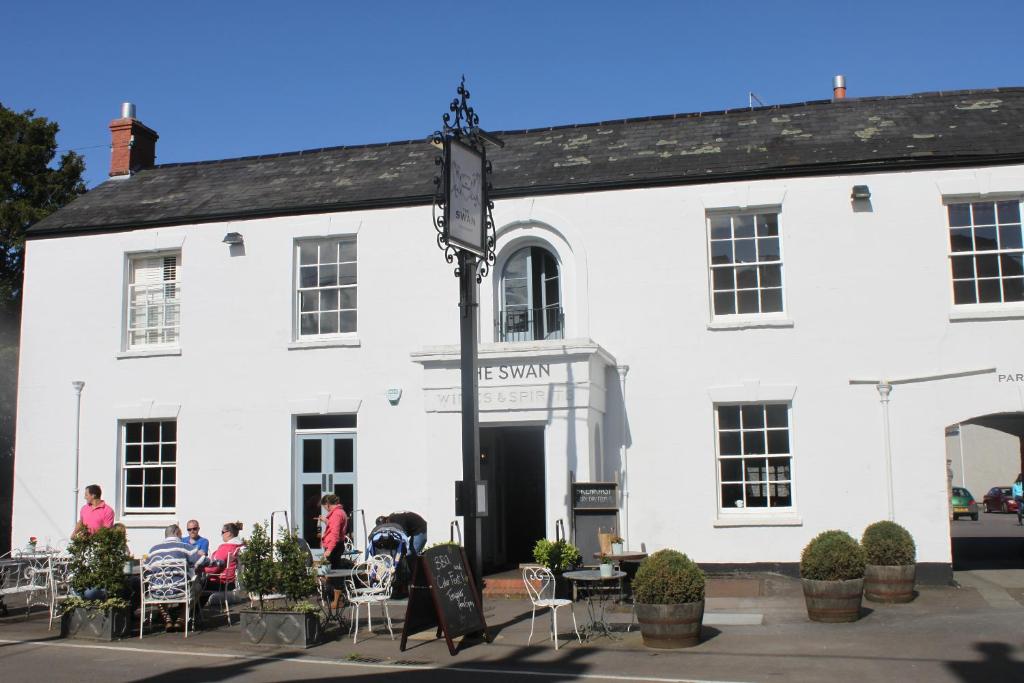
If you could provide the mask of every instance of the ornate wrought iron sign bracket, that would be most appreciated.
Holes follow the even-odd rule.
[[[441,150],[441,155],[434,159],[440,173],[435,177],[435,191],[433,207],[433,219],[438,247],[442,250],[448,263],[458,261],[454,274],[459,278],[463,267],[474,268],[477,283],[487,276],[495,259],[495,228],[492,215],[493,203],[490,199],[492,167],[486,156],[486,142],[504,147],[503,142],[480,128],[478,115],[468,103],[470,96],[463,76],[455,98],[450,102],[449,111],[442,116],[443,127],[432,135],[431,142]]]

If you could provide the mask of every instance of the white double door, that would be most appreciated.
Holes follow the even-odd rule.
[[[356,503],[355,479],[356,441],[354,433],[301,434],[295,436],[295,449],[293,504],[294,524],[312,549],[319,549],[323,525],[316,518],[324,513],[319,502],[325,494],[333,493],[339,497],[349,520],[348,528],[342,533],[350,533],[352,526],[352,514]]]

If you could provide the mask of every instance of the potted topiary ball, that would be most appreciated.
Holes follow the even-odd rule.
[[[916,568],[916,547],[912,536],[904,527],[892,521],[880,521],[870,525],[865,529],[862,539],[862,545],[867,555],[867,564],[865,572],[864,597],[871,601],[891,603],[904,603],[913,600]]]
[[[866,554],[857,541],[844,531],[833,530],[823,532],[817,536],[803,549],[800,568],[808,616],[812,621],[836,623],[859,620],[866,562]]]
[[[684,554],[674,550],[666,549],[657,552],[643,560],[632,582],[632,588],[637,619],[645,646],[662,649],[690,647],[699,643],[704,611],[705,576],[702,570]]]

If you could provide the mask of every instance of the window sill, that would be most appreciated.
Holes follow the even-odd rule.
[[[167,512],[165,513],[122,513],[117,521],[122,523],[129,528],[164,528],[173,523],[177,523],[177,518],[176,513]]]
[[[144,358],[149,357],[172,356],[180,356],[182,353],[180,346],[173,348],[136,349],[119,352],[115,354],[115,359]]]
[[[715,519],[713,526],[717,528],[740,527],[768,527],[791,526],[803,526],[802,517],[796,514],[761,515],[752,513],[739,515],[721,515]]]
[[[327,348],[360,347],[361,345],[360,339],[356,335],[335,338],[295,341],[291,342],[286,346],[290,350],[297,350]]]
[[[950,310],[949,315],[950,322],[993,320],[1005,320],[1024,319],[1024,306],[1017,304],[980,305],[976,304],[954,308]]]
[[[794,321],[787,317],[741,316],[724,316],[707,323],[707,330],[727,330],[744,329],[767,328],[790,328],[794,327]]]

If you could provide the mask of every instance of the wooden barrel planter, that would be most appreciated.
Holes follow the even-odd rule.
[[[859,619],[864,583],[864,579],[854,579],[842,581],[824,581],[808,579],[802,579],[808,617],[813,621],[831,623],[853,622]]]
[[[865,573],[864,586],[864,597],[871,601],[885,603],[905,603],[913,600],[916,569],[916,564],[898,566],[867,565]]]
[[[636,616],[641,630],[643,644],[648,647],[660,649],[672,649],[689,647],[699,644],[704,611],[704,601],[664,605],[635,603]]]

